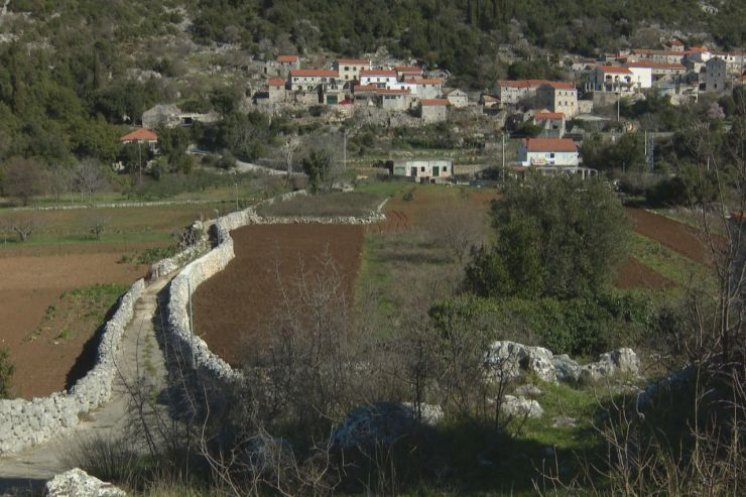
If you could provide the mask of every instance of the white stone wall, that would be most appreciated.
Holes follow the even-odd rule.
[[[76,426],[79,422],[79,415],[101,406],[111,398],[112,388],[116,373],[117,356],[123,335],[134,314],[134,306],[145,287],[145,281],[140,279],[121,297],[117,311],[105,325],[98,351],[98,355],[95,366],[68,391],[55,393],[47,397],[30,400],[20,399],[0,400],[0,455],[20,451],[50,439]]]
[[[384,202],[370,215],[363,217],[339,217],[329,218],[307,217],[263,217],[258,215],[254,207],[229,214],[215,221],[216,246],[208,253],[186,266],[172,281],[170,285],[168,307],[168,336],[173,350],[180,354],[180,361],[220,381],[232,381],[240,378],[240,373],[234,370],[222,359],[211,351],[205,341],[191,333],[189,314],[189,300],[199,285],[226,267],[235,256],[230,231],[250,224],[300,224],[304,223],[331,224],[370,224],[382,221],[386,218],[381,212]],[[283,200],[306,192],[294,192],[272,199],[269,203],[279,200]]]

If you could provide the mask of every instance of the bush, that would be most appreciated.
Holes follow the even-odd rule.
[[[7,398],[10,396],[10,390],[12,377],[14,373],[15,368],[10,359],[9,348],[5,347],[0,348],[0,399]]]

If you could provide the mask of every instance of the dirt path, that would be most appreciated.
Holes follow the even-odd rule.
[[[170,279],[165,277],[151,283],[145,290],[135,306],[134,318],[126,330],[120,351],[119,366],[121,377],[116,380],[111,401],[104,406],[93,412],[73,430],[62,436],[18,454],[0,458],[0,493],[12,488],[20,488],[37,487],[56,474],[72,468],[73,464],[70,460],[70,454],[79,443],[88,439],[113,433],[121,433],[128,419],[128,406],[127,383],[133,384],[138,377],[143,377],[158,392],[166,385],[166,370],[163,356],[156,340],[155,327],[160,325],[160,315],[157,311],[160,299],[166,292],[161,292]]]

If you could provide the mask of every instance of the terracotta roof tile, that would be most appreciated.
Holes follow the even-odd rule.
[[[565,117],[564,113],[558,112],[537,112],[534,116],[536,120],[560,120]]]
[[[446,106],[450,105],[450,102],[446,99],[423,99],[419,102],[421,106]]]
[[[158,141],[158,135],[150,129],[144,128],[139,128],[131,132],[120,137],[120,142],[151,141]]]
[[[571,139],[541,138],[529,138],[524,141],[525,146],[529,152],[577,152],[577,144]]]
[[[298,61],[299,61],[299,56],[297,55],[279,55],[276,60],[277,62],[282,63],[294,63]]]

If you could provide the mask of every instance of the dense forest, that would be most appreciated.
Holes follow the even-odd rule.
[[[591,55],[636,43],[641,31],[652,25],[694,34],[685,36],[690,42],[711,41],[725,48],[739,47],[744,39],[746,6],[743,2],[721,1],[706,13],[696,0],[631,1],[509,0],[373,0],[369,1],[237,0],[108,1],[104,9],[98,1],[9,0],[0,29],[0,161],[15,156],[38,157],[51,164],[69,164],[74,158],[91,157],[106,163],[116,158],[118,125],[127,124],[156,102],[173,101],[179,93],[167,81],[184,72],[183,61],[159,50],[174,39],[185,39],[200,46],[234,44],[250,55],[272,57],[281,51],[311,54],[320,51],[357,55],[385,47],[396,56],[417,58],[430,66],[449,70],[460,85],[476,88],[489,88],[497,77],[511,75],[530,77],[532,71],[510,71],[498,59],[499,46],[509,44],[528,60],[537,55],[533,47]],[[159,77],[141,77],[145,73]],[[209,102],[209,94],[200,101]]]

